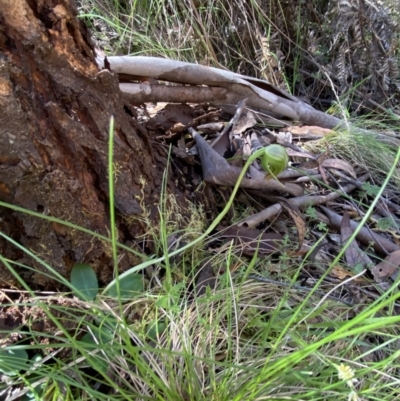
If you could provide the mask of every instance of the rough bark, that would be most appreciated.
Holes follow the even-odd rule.
[[[152,147],[144,129],[137,124],[134,110],[124,102],[118,87],[118,78],[108,71],[99,71],[95,62],[93,49],[84,26],[76,17],[76,10],[69,0],[0,0],[0,200],[48,215],[55,216],[105,235],[109,233],[107,156],[109,120],[111,115],[116,116],[114,162],[117,173],[115,199],[117,209],[120,215],[141,216],[143,201],[156,210],[166,155]],[[74,262],[88,262],[98,271],[103,281],[108,281],[112,272],[110,265],[110,245],[92,238],[87,234],[4,208],[0,208],[0,230],[40,256],[67,278]],[[144,232],[138,219],[130,219],[130,225],[122,217],[119,222],[120,239],[125,242]],[[4,257],[32,266],[32,261],[5,240],[0,239],[0,251]],[[19,269],[26,281],[49,288],[50,280],[40,273],[45,269],[36,262],[34,271]],[[15,280],[0,263],[0,285],[13,285]],[[120,262],[121,271],[136,262],[125,255]]]

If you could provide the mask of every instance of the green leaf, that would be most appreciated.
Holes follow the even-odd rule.
[[[85,333],[81,340],[83,342],[86,344],[91,345],[95,344],[95,347],[91,347],[93,351],[93,349],[100,347],[105,344],[107,344],[111,342],[113,338],[113,334],[111,330],[104,325],[98,327],[93,326],[90,328],[90,332]]]
[[[164,331],[166,329],[167,325],[165,322],[166,321],[153,321],[153,323],[149,325],[149,327],[147,332],[147,336],[151,339],[156,341],[159,337]]]
[[[81,340],[81,345],[88,353],[97,349],[105,349],[104,345],[108,344],[112,341],[113,337],[113,332],[104,326],[99,327],[91,327],[91,332],[85,333]],[[109,363],[104,358],[104,354],[100,352],[94,355],[86,355],[87,360],[93,369],[104,375],[107,373]],[[107,350],[104,351],[107,353]]]
[[[353,269],[351,269],[354,274],[358,274],[362,272],[365,268],[365,266],[361,263],[357,263],[356,265],[351,268]]]
[[[116,283],[107,291],[107,295],[117,298],[119,294],[120,298],[131,298],[139,293],[143,293],[144,285],[143,274],[136,273],[129,276],[124,277],[121,279],[119,279],[119,293],[118,295],[117,287]]]
[[[317,215],[316,210],[314,207],[310,206],[306,209],[306,215],[313,219],[317,219]]]
[[[91,266],[84,264],[75,264],[71,272],[71,283],[76,291],[73,291],[77,297],[87,301],[94,300],[98,292],[99,287],[97,278],[95,273]]]
[[[23,395],[19,400],[22,401],[42,400],[43,391],[46,386],[46,382],[43,382],[34,386],[35,382],[41,379],[40,375],[33,373],[26,377],[25,376],[25,380],[29,383],[30,387],[29,391]],[[38,363],[44,358],[39,354],[35,354],[30,360],[30,368],[36,363]]]
[[[366,192],[367,195],[371,196],[375,196],[379,193],[380,189],[378,186],[372,185],[368,182],[364,182],[362,185],[362,189]]]
[[[38,363],[44,358],[39,354],[35,354],[31,359],[32,364]]]
[[[326,223],[325,223],[321,221],[322,222],[319,222],[317,226],[318,230],[327,232],[328,230]]]
[[[376,224],[377,229],[384,231],[386,231],[390,229],[397,229],[396,224],[396,222],[391,218],[386,217],[378,220]]]
[[[28,354],[24,349],[12,348],[6,348],[8,347],[0,349],[0,372],[8,376],[13,376],[18,374],[21,370],[26,369],[26,363],[28,359]]]

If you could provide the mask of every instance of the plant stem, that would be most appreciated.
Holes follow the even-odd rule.
[[[234,187],[231,195],[223,210],[221,212],[211,224],[207,230],[200,236],[196,239],[182,247],[168,254],[168,258],[174,256],[192,247],[205,239],[219,224],[225,216],[231,207],[234,199],[240,186],[240,184],[247,170],[256,159],[265,155],[265,148],[260,149],[250,156],[243,168]],[[143,262],[136,266],[119,275],[119,280],[123,279],[126,280],[130,276],[147,267],[164,261],[166,256],[164,255],[161,257]],[[111,289],[116,286],[116,278],[107,285],[102,294],[106,294]]]

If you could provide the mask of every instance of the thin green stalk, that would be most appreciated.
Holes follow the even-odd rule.
[[[108,162],[109,184],[109,198],[110,220],[110,224],[111,240],[113,260],[114,274],[118,275],[117,245],[117,241],[115,220],[114,191],[114,171],[113,160],[114,138],[114,116],[111,116],[110,120],[109,131],[109,143]]]
[[[238,190],[239,190],[240,184],[247,170],[254,161],[258,158],[272,157],[271,156],[268,151],[268,147],[260,149],[252,155],[250,156],[242,170],[234,187],[230,198],[222,211],[211,224],[207,230],[199,237],[186,245],[168,254],[169,257],[174,256],[190,248],[204,240],[219,224],[231,208],[233,202]],[[144,262],[128,270],[120,275],[118,279],[124,279],[149,266],[163,262],[166,258],[166,254],[161,257]],[[114,278],[102,292],[105,294],[116,286],[116,281]],[[268,170],[273,171],[274,175],[278,175],[280,171],[277,170],[272,162]],[[274,147],[273,159],[276,157],[275,150],[276,152],[276,147]],[[281,168],[283,167],[280,159],[276,162],[280,163]]]
[[[166,290],[168,293],[172,286],[172,276],[171,267],[169,261],[168,236],[167,227],[168,221],[164,220],[164,216],[167,216],[167,189],[168,171],[168,167],[170,162],[171,152],[172,147],[170,146],[168,154],[167,165],[164,171],[161,189],[160,210],[159,209],[160,217],[160,234],[163,252],[165,259],[166,278],[164,283],[165,283]]]

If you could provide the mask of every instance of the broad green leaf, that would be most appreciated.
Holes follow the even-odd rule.
[[[110,343],[113,338],[113,334],[111,330],[109,329],[104,325],[100,326],[102,327],[92,327],[90,328],[90,332],[84,333],[86,334],[82,337],[81,341],[89,345],[95,344],[97,346],[95,347],[100,347],[105,344]]]
[[[147,336],[151,339],[156,341],[159,337],[164,331],[166,329],[167,325],[165,322],[166,321],[154,321],[149,327],[147,332]]]
[[[22,370],[27,368],[26,363],[28,359],[28,354],[24,349],[8,348],[2,348],[0,351],[0,372],[8,376],[13,376],[18,374]]]
[[[94,300],[98,292],[98,281],[95,273],[91,266],[84,264],[75,264],[71,272],[71,283],[77,291],[74,291],[75,295],[80,298],[87,301]]]
[[[40,362],[43,358],[40,354],[35,354],[30,360],[32,363],[33,364]]]
[[[85,333],[81,340],[81,345],[88,353],[97,349],[103,349],[107,355],[108,350],[104,349],[104,345],[111,342],[113,337],[113,333],[108,329],[102,326],[103,327],[91,327],[91,332]],[[105,359],[103,352],[99,352],[93,355],[86,355],[86,358],[92,368],[96,370],[104,375],[107,373],[109,362]],[[109,356],[112,358],[112,355]]]
[[[119,296],[122,298],[131,298],[139,293],[143,292],[144,286],[143,275],[137,273],[129,276],[124,277],[119,280]],[[107,295],[117,298],[118,296],[117,286],[116,284],[108,290]]]

